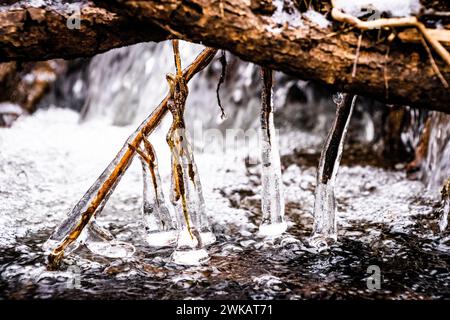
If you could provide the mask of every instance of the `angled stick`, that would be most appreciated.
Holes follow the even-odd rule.
[[[168,94],[159,105],[127,140],[125,144],[116,156],[96,181],[89,189],[69,214],[67,218],[55,232],[52,237],[56,238],[58,243],[48,257],[49,269],[54,269],[58,267],[64,255],[65,249],[76,240],[84,229],[95,215],[98,215],[111,194],[130,164],[136,153],[135,151],[139,146],[144,138],[148,136],[159,124],[168,111],[167,105],[170,97]],[[197,57],[190,66],[183,71],[183,76],[188,82],[196,74],[202,70],[210,63],[218,50],[211,48],[206,48]]]

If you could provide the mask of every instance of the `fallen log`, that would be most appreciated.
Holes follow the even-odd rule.
[[[169,37],[169,33],[150,23],[142,24],[133,19],[119,15],[95,5],[90,1],[83,0],[77,1],[62,0],[20,1],[13,1],[0,1],[0,62],[15,60],[25,60],[29,61],[46,60],[56,58],[66,58],[87,57],[110,50],[110,49],[147,41],[162,41]]]
[[[315,80],[334,89],[372,97],[387,103],[403,104],[450,113],[450,90],[444,86],[426,50],[411,32],[403,43],[399,36],[392,41],[378,41],[370,37],[359,37],[360,33],[353,30],[336,29],[336,25],[322,16],[314,18],[308,14],[303,14],[294,7],[291,1],[284,1],[284,8],[280,12],[274,1],[208,0],[141,0],[137,1],[119,0],[110,1],[100,0],[79,2],[81,15],[81,28],[72,30],[66,26],[70,14],[67,1],[58,0],[47,6],[50,1],[43,1],[43,7],[31,9],[21,2],[0,7],[0,59],[4,61],[19,59],[41,59],[92,55],[116,47],[144,41],[160,41],[171,38],[177,38],[228,50],[243,59],[308,80]],[[450,82],[450,67],[435,55],[434,60],[444,79]],[[356,72],[351,73],[356,64]]]

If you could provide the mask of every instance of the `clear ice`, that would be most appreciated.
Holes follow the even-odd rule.
[[[89,248],[96,253],[117,257],[127,257],[133,254],[135,249],[132,245],[117,241],[109,237],[105,238],[106,232],[97,232],[97,229],[89,227],[100,213],[131,163],[136,153],[135,150],[142,142],[158,125],[168,110],[168,100],[167,96],[156,109],[150,114],[127,140],[116,156],[71,211],[44,245],[44,249],[50,251],[48,258],[48,267],[53,270],[58,267],[65,253],[73,250],[81,243],[86,243]],[[186,70],[183,75],[180,66],[179,70],[185,82],[189,80],[197,73],[205,68],[211,61],[218,50],[207,48],[199,54],[194,62]]]
[[[116,242],[112,236],[112,240],[105,236],[107,232],[98,232],[100,228],[91,227],[95,221],[95,219],[101,212],[104,206],[120,180],[125,170],[118,173],[112,187],[103,197],[96,209],[91,208],[91,204],[97,197],[106,182],[111,176],[117,164],[124,158],[128,148],[128,142],[120,151],[96,181],[89,189],[51,236],[44,246],[45,249],[52,250],[64,244],[67,240],[71,241],[67,248],[63,248],[61,252],[57,252],[57,254],[66,252],[69,253],[77,248],[80,244],[85,243],[89,249],[98,254],[104,253],[108,256],[114,255],[115,256],[125,257],[134,254],[134,248],[130,245],[126,245]],[[127,141],[131,142],[135,135],[134,133]],[[114,247],[118,248],[119,253],[114,253]],[[127,168],[131,162],[131,158],[126,166]],[[87,243],[92,242],[92,246]],[[84,229],[83,228],[89,225],[89,227]],[[51,256],[54,253],[50,252]]]
[[[261,177],[262,189],[261,198],[262,220],[260,225],[258,235],[267,237],[280,235],[288,228],[284,219],[284,201],[280,158],[278,144],[274,122],[273,103],[273,75],[272,70],[266,68],[262,68],[263,87],[262,94],[262,105],[260,117],[261,125],[260,133],[261,135]]]
[[[170,199],[176,211],[178,234],[177,244],[176,249],[172,256],[174,262],[178,264],[189,265],[197,265],[209,259],[208,253],[203,247],[215,242],[215,237],[211,230],[206,214],[203,193],[198,171],[194,158],[193,152],[185,126],[184,119],[184,113],[186,100],[188,93],[188,88],[185,80],[181,74],[181,63],[178,50],[178,41],[173,41],[174,49],[175,63],[177,71],[177,75],[168,75],[167,78],[170,87],[171,97],[168,102],[168,108],[173,116],[173,121],[168,133],[166,139],[171,151],[172,174]]]
[[[336,202],[335,195],[335,182],[342,155],[343,147],[346,135],[356,99],[353,95],[338,93],[334,98],[337,107],[335,120],[327,138],[321,154],[317,176],[317,183],[315,191],[314,218],[313,232],[310,240],[310,244],[319,250],[327,248],[329,243],[337,240]]]
[[[101,255],[119,257],[127,257],[132,255],[135,249],[132,245],[117,241],[105,236],[107,232],[97,232],[101,229],[89,227],[95,222],[95,218],[99,216],[108,200],[131,163],[134,156],[135,152],[130,149],[130,145],[134,145],[142,140],[144,131],[148,134],[151,129],[155,127],[154,122],[155,117],[166,111],[162,104],[154,112],[153,111],[127,140],[124,145],[104,171],[78,202],[44,245],[44,250],[50,251],[49,259],[50,267],[58,265],[60,260],[65,252],[70,253],[83,243],[93,252]],[[117,168],[120,163],[120,169]],[[143,130],[149,128],[150,130]]]
[[[443,232],[445,231],[448,225],[448,219],[450,211],[450,179],[448,180],[447,180],[443,187],[441,192],[442,194],[442,215],[441,215],[439,223],[440,231]]]
[[[443,202],[442,215],[439,222],[440,231],[443,232],[445,231],[448,225],[448,218],[450,211],[450,197],[449,197],[443,200]]]
[[[143,175],[143,198],[142,211],[146,232],[147,243],[152,246],[159,247],[169,246],[175,244],[177,235],[175,223],[166,204],[160,176],[158,168],[158,160],[152,144],[145,138],[142,144],[145,151],[142,151],[142,148],[136,150],[140,157]]]

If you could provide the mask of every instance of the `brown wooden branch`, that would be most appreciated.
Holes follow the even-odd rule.
[[[5,1],[0,1],[0,61],[21,60],[46,60],[54,58],[70,58],[91,56],[111,49],[141,42],[154,41],[161,41],[167,39],[169,35],[166,31],[150,23],[142,24],[133,19],[122,16],[95,5],[91,1],[81,0],[77,1],[59,0],[45,1],[46,6],[34,7],[27,1],[7,1],[11,4],[4,5]],[[80,17],[79,30],[77,25],[71,25],[71,17]],[[78,9],[80,14],[76,14]]]
[[[316,80],[337,90],[368,96],[387,102],[438,110],[450,113],[450,91],[442,85],[441,81],[434,71],[425,49],[420,45],[402,42],[398,39],[392,43],[386,42],[379,43],[365,36],[360,48],[356,75],[352,78],[352,72],[358,40],[358,32],[339,32],[331,37],[327,36],[336,31],[331,25],[325,29],[304,17],[294,8],[290,8],[293,13],[290,21],[276,21],[271,12],[252,9],[252,1],[232,0],[219,1],[203,0],[115,0],[111,1],[95,0],[95,2],[117,11],[137,18],[144,23],[151,22],[159,25],[176,37],[191,41],[229,50],[243,59],[308,80]],[[444,78],[450,81],[450,67],[436,55],[436,62]],[[389,49],[389,60],[385,63],[387,50]],[[389,81],[387,87],[385,81],[385,72]],[[297,19],[298,23],[291,23]]]
[[[167,106],[170,98],[170,93],[163,100],[148,117],[129,138],[116,157],[110,164],[73,209],[70,215],[74,214],[78,217],[77,222],[68,232],[62,240],[52,251],[48,257],[49,269],[57,269],[64,255],[65,249],[76,240],[95,215],[98,214],[97,209],[101,210],[101,204],[107,201],[130,164],[141,142],[158,126],[168,110]],[[193,76],[204,69],[212,60],[217,53],[217,49],[207,48],[183,71],[182,75],[187,83]],[[81,212],[77,210],[84,208],[86,205],[87,209]]]
[[[71,13],[67,7],[68,0],[55,0],[53,4],[42,8],[29,8],[26,2],[7,1],[14,4],[0,6],[0,61],[20,59],[37,60],[59,57],[87,56],[113,48],[143,41],[160,41],[174,37],[218,48],[226,49],[246,60],[308,80],[318,81],[334,89],[373,97],[381,101],[443,111],[450,113],[450,90],[444,87],[435,72],[425,49],[422,45],[401,38],[394,41],[377,43],[374,39],[365,36],[360,47],[356,75],[351,77],[359,35],[355,30],[339,31],[331,25],[324,28],[309,20],[292,6],[292,18],[288,21],[278,21],[272,16],[274,7],[267,4],[265,11],[255,5],[253,0],[113,0],[80,1],[81,11],[81,29],[70,30],[66,24]],[[435,54],[435,60],[444,79],[450,80],[450,68]],[[445,45],[449,42],[445,38],[440,41]],[[445,37],[448,33],[439,33]]]

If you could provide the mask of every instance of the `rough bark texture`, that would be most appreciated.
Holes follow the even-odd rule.
[[[369,96],[384,101],[443,111],[450,113],[450,90],[444,87],[434,72],[426,52],[419,43],[402,43],[398,38],[390,44],[386,41],[378,42],[372,37],[364,36],[361,46],[356,75],[352,78],[352,70],[355,59],[359,34],[352,31],[334,33],[333,25],[323,28],[310,21],[292,6],[286,6],[291,13],[289,20],[277,19],[273,16],[274,7],[270,5],[271,1],[263,1],[264,6],[257,6],[253,0],[142,0],[138,1],[116,0],[94,0],[96,4],[109,8],[105,11],[89,2],[82,2],[82,28],[78,30],[69,30],[66,25],[68,13],[61,13],[63,1],[56,1],[59,5],[41,9],[40,14],[32,13],[21,4],[15,15],[20,18],[13,18],[11,6],[0,8],[0,59],[44,59],[50,57],[65,57],[89,55],[115,47],[148,40],[159,41],[173,37],[228,50],[245,60],[273,68],[301,78],[319,81],[336,89]],[[450,67],[446,65],[436,56],[436,61],[444,77],[450,82]]]
[[[0,61],[21,60],[46,60],[54,58],[69,58],[91,56],[118,47],[146,41],[162,41],[168,37],[168,33],[151,23],[141,24],[134,19],[125,18],[95,5],[90,1],[50,0],[43,1],[0,1]],[[79,29],[70,24],[70,18],[78,16],[81,18]],[[76,15],[78,8],[80,14]]]

